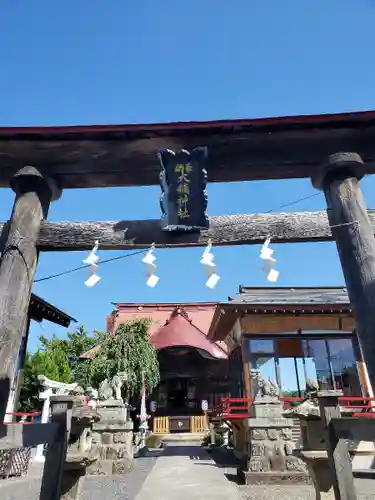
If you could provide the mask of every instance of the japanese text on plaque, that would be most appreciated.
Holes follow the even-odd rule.
[[[180,219],[185,219],[190,217],[188,207],[190,191],[190,181],[189,176],[193,169],[193,166],[189,163],[185,164],[179,163],[175,167],[175,171],[178,175],[177,182],[177,191],[178,195],[177,202],[177,214]]]

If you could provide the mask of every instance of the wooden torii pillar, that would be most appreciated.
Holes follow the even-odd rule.
[[[327,163],[312,179],[313,186],[324,191],[327,204],[327,211],[333,237],[336,242],[349,297],[356,323],[358,337],[366,364],[371,385],[375,390],[375,242],[374,233],[360,188],[360,181],[366,172],[364,164],[360,156],[356,153],[338,153],[330,156]]]
[[[16,194],[11,218],[7,225],[0,261],[0,401],[0,423],[4,421],[5,410],[18,358],[21,340],[27,325],[27,315],[38,255],[36,243],[42,221],[46,218],[51,201],[60,198],[61,192],[54,181],[45,177],[40,169],[31,166],[27,166],[16,172],[11,181],[11,187]]]

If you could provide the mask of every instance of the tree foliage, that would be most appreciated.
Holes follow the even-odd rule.
[[[148,333],[150,324],[149,320],[141,319],[119,325],[115,336],[96,331],[93,335],[89,335],[81,325],[76,331],[67,333],[67,338],[61,339],[55,336],[50,339],[40,336],[38,350],[34,353],[27,352],[24,368],[24,379],[20,396],[20,411],[31,411],[40,410],[42,405],[38,397],[39,390],[38,375],[44,375],[49,378],[60,382],[71,383],[75,382],[85,389],[89,386],[97,388],[105,378],[111,378],[119,372],[126,372],[128,380],[124,387],[127,397],[140,394],[142,383],[142,372],[149,392],[159,383],[159,367],[156,349],[150,344]],[[79,359],[79,356],[98,345],[100,347],[90,360]]]
[[[144,374],[147,391],[151,392],[160,382],[159,366],[157,352],[153,345],[149,341],[149,329],[151,322],[147,319],[137,319],[120,325],[117,329],[114,335],[108,335],[104,338],[98,351],[94,356],[90,363],[90,376],[93,387],[98,387],[101,381],[106,378],[110,378],[120,372],[125,372],[127,376],[126,388],[127,392],[126,396],[129,397],[140,394],[142,386],[142,374]]]
[[[76,382],[83,387],[86,387],[89,381],[88,368],[87,364],[78,359],[79,356],[96,345],[102,334],[96,331],[91,337],[82,325],[74,332],[67,332],[67,339],[61,339],[55,336],[48,340],[45,336],[40,336],[38,350],[34,353],[27,352],[24,367],[24,378],[20,395],[20,409],[23,411],[31,411],[40,410],[41,404],[39,400],[38,395],[40,388],[38,380],[38,375],[44,375],[49,378],[60,382],[69,383]]]
[[[24,378],[20,396],[20,409],[23,411],[33,411],[41,409],[41,403],[38,398],[39,388],[38,375],[44,375],[54,380],[69,383],[71,379],[70,370],[64,350],[58,347],[49,345],[39,349],[33,354],[27,351],[24,367]]]

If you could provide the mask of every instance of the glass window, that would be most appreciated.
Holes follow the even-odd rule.
[[[334,378],[335,388],[343,390],[345,395],[352,395],[359,396],[361,393],[360,381],[359,380],[355,355],[352,339],[342,339],[331,339],[327,341],[331,363],[333,378]]]
[[[250,339],[249,342],[249,349],[251,354],[262,353],[269,354],[273,354],[274,352],[274,340],[272,339]]]
[[[343,338],[339,339],[331,339],[327,340],[331,359],[336,358],[340,358],[344,364],[352,364],[356,361],[354,352],[352,339],[350,338],[346,339]]]
[[[281,396],[285,397],[299,397],[299,384],[297,368],[295,358],[291,357],[284,357],[279,359],[280,383]]]
[[[310,339],[306,340],[303,340],[303,347],[305,358],[310,358],[314,362],[316,374],[316,378],[318,382],[321,389],[325,390],[329,390],[334,389],[331,368],[329,360],[328,352],[327,343],[325,339]]]
[[[299,395],[303,396],[306,386],[306,380],[317,380],[321,390],[336,389],[342,389],[345,396],[360,396],[362,392],[357,366],[355,344],[356,340],[352,337],[328,337],[326,332],[326,338],[305,336],[297,338],[287,336],[283,337],[256,339],[249,339],[249,359],[251,368],[258,369],[265,379],[275,380],[278,384],[284,397],[294,397]]]

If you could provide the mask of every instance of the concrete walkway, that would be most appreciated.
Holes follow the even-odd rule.
[[[241,496],[235,484],[229,482],[224,473],[223,469],[219,469],[209,456],[200,446],[188,445],[173,445],[167,447],[158,459],[142,486],[141,490],[136,497],[136,500],[178,500],[239,500]]]

